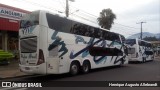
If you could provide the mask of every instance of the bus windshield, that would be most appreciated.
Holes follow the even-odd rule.
[[[132,45],[136,44],[136,40],[134,39],[128,39],[124,42],[127,44]]]
[[[37,12],[32,12],[34,13],[24,15],[24,16],[21,21],[20,24],[20,28],[24,28],[36,25],[40,24],[39,23],[39,11],[35,11]]]

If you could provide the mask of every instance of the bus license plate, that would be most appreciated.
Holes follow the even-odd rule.
[[[25,70],[30,70],[30,68],[29,67],[25,67]]]

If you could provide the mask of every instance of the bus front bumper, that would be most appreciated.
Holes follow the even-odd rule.
[[[141,58],[130,58],[129,61],[143,61],[139,59]]]

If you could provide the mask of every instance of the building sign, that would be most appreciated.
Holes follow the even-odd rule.
[[[15,18],[19,19],[22,18],[22,17],[24,13],[12,10],[13,9],[8,9],[0,7],[0,16],[6,17],[9,18],[7,17]]]

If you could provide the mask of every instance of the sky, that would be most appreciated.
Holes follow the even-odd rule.
[[[127,37],[134,34],[139,33],[140,33],[140,26],[139,22],[145,22],[147,23],[143,23],[143,32],[158,33],[160,33],[160,0],[74,0],[74,2],[69,1],[70,16],[69,17],[77,19],[77,20],[85,23],[90,24],[97,26],[98,26],[97,22],[97,18],[102,10],[105,9],[109,8],[112,9],[113,13],[115,13],[117,18],[116,19],[111,29],[111,31],[119,33]],[[67,0],[0,0],[0,3],[23,9],[30,11],[39,10],[46,10],[63,15],[65,15],[65,1]]]

